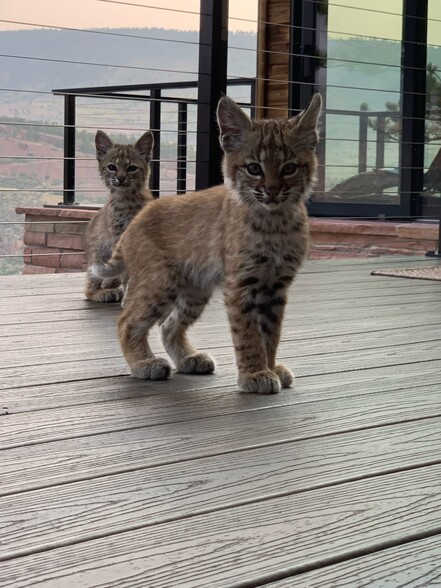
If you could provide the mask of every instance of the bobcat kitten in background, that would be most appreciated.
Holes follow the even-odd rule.
[[[100,175],[110,194],[107,202],[87,225],[84,237],[84,246],[87,263],[85,294],[88,299],[100,302],[119,302],[124,296],[125,278],[103,279],[93,274],[90,267],[94,264],[101,264],[108,261],[119,238],[133,218],[147,202],[154,199],[148,188],[149,166],[153,144],[153,134],[148,130],[134,145],[122,144],[114,144],[103,131],[98,130],[95,137],[96,153]]]
[[[134,377],[156,380],[167,378],[172,370],[169,361],[153,356],[147,339],[149,331],[155,323],[161,323],[162,342],[180,373],[212,373],[216,366],[210,356],[193,348],[186,335],[187,328],[198,319],[217,285],[222,284],[235,349],[239,387],[246,392],[275,393],[293,383],[293,376],[289,368],[275,362],[289,286],[307,253],[309,229],[305,203],[314,184],[317,166],[315,148],[318,141],[317,123],[321,108],[321,97],[316,93],[307,109],[291,119],[251,120],[231,98],[222,97],[217,112],[221,143],[224,153],[223,168],[225,185],[184,196],[177,196],[156,200],[141,211],[121,238],[109,263],[97,269],[101,275],[112,276],[126,269],[130,278],[123,311],[118,322],[119,339],[124,354]]]

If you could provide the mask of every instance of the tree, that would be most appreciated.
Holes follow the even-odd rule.
[[[432,142],[441,140],[441,75],[438,66],[428,63],[426,70],[426,110],[425,133],[425,142]],[[400,103],[386,102],[385,106],[390,115],[385,117],[384,133],[391,141],[398,141],[401,131],[400,108]],[[369,126],[373,129],[377,131],[379,127],[379,121],[378,117],[369,117]],[[364,102],[359,108],[365,111],[369,110],[368,105]]]

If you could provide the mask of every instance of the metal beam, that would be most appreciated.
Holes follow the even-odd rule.
[[[403,0],[402,64],[402,128],[400,146],[400,188],[402,205],[409,215],[415,216],[419,215],[420,197],[424,183],[424,153],[425,131],[426,79],[427,51],[427,34],[428,0]]]
[[[199,52],[197,130],[196,169],[196,190],[204,189],[222,182],[221,165],[222,153],[218,138],[218,132],[216,120],[216,111],[217,103],[221,96],[226,93],[228,44],[228,0],[201,0],[200,7],[200,29]]]
[[[69,205],[79,204],[75,202],[75,150],[76,120],[76,103],[74,95],[66,95],[64,98],[64,157],[63,184],[63,202],[59,204]]]

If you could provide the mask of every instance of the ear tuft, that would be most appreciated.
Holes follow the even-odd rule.
[[[249,118],[241,108],[228,96],[224,96],[219,101],[217,109],[217,118],[220,131],[220,142],[222,149],[226,152],[233,152],[240,149],[251,129],[251,122]]]
[[[298,121],[297,131],[305,137],[305,144],[307,144],[313,149],[317,144],[319,139],[318,126],[320,116],[322,107],[322,96],[317,92],[312,98],[307,108],[296,117]]]
[[[95,137],[96,155],[97,161],[101,161],[106,154],[114,145],[110,138],[107,135],[107,134],[100,130],[98,130]]]
[[[135,150],[145,159],[147,163],[150,161],[154,142],[153,134],[149,131],[146,131],[134,145]]]

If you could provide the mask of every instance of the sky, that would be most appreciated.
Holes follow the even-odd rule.
[[[0,19],[6,20],[48,25],[55,27],[60,26],[78,28],[100,28],[147,27],[170,28],[182,30],[199,30],[200,0],[124,0],[118,1],[106,0],[0,0]],[[257,0],[230,0],[230,30],[256,31]],[[30,27],[0,22],[0,30],[15,30]],[[237,18],[245,20],[235,20]]]
[[[30,26],[6,22],[27,23],[57,27],[89,28],[153,27],[186,30],[199,30],[199,0],[0,0],[0,30],[30,29]],[[338,37],[349,35],[365,35],[397,40],[401,39],[402,20],[400,16],[403,0],[329,0],[330,5],[328,26],[331,36]],[[229,0],[229,27],[231,31],[239,30],[255,32],[258,12],[258,0]],[[441,0],[429,0],[429,42],[438,44],[441,37]],[[381,17],[375,11],[382,12]]]

